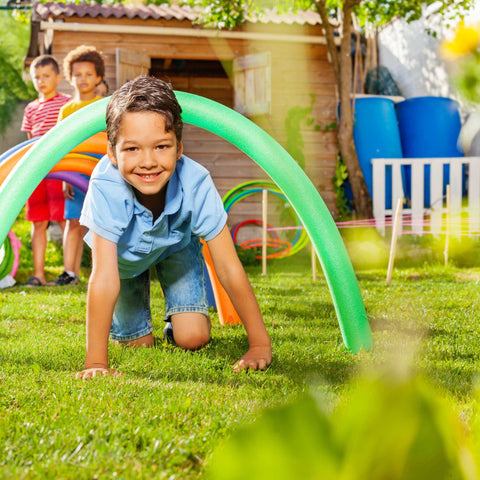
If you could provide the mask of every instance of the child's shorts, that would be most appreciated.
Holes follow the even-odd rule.
[[[85,193],[80,190],[76,187],[73,187],[74,191],[74,200],[65,199],[65,219],[79,219],[83,205],[85,197]]]
[[[204,261],[202,253],[202,247],[198,238],[192,236],[192,241],[183,249],[171,255],[166,259],[159,262],[155,266],[165,296],[165,311],[164,320],[168,322],[170,315],[189,312],[198,312],[208,316],[208,307],[204,269]],[[121,279],[120,293],[115,306],[110,335],[113,340],[122,341],[130,341],[147,335],[153,331],[150,303],[150,272],[148,270],[139,276],[131,279]]]
[[[59,222],[64,220],[64,214],[65,200],[62,186],[62,182],[58,180],[47,179],[40,182],[40,183],[26,202],[26,220],[31,222],[50,221],[54,221]]]

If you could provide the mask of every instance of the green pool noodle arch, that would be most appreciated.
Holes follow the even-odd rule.
[[[198,126],[218,135],[236,146],[256,162],[271,178],[283,192],[296,212],[314,245],[330,291],[345,346],[352,353],[370,349],[374,345],[365,309],[353,268],[338,230],[323,200],[304,172],[280,144],[263,130],[238,112],[206,98],[182,92],[175,92],[183,110],[183,121]],[[0,245],[4,242],[9,230],[28,198],[39,183],[57,163],[76,146],[91,136],[106,128],[105,113],[109,97],[81,109],[57,125],[39,140],[35,144],[18,163],[0,187]]]

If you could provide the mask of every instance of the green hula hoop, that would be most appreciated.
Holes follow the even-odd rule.
[[[252,180],[240,184],[235,187],[225,194],[222,200],[226,208],[231,206],[235,201],[239,190],[249,188],[255,187],[262,188],[264,187],[271,188],[271,186],[276,184],[270,181],[260,180]],[[298,239],[294,244],[286,256],[290,256],[296,254],[308,245],[310,239],[306,231],[302,230]],[[276,188],[278,192],[284,193],[280,189]]]
[[[304,172],[281,146],[263,130],[242,115],[212,100],[182,92],[175,92],[183,110],[183,121],[198,126],[218,135],[236,146],[255,161],[270,177],[283,192],[298,215],[314,245],[330,290],[343,340],[347,349],[353,353],[372,348],[373,343],[370,328],[357,281],[342,239],[326,206],[319,194]],[[109,99],[105,98],[79,110],[58,124],[34,144],[18,163],[0,187],[0,244],[4,241],[19,212],[32,192],[58,161],[84,140],[106,128],[105,111]]]
[[[222,199],[224,205],[228,204],[233,196],[235,196],[238,191],[245,188],[256,187],[260,188],[262,187],[266,187],[279,188],[273,182],[266,180],[253,180],[245,182],[239,184],[227,192]]]
[[[287,200],[284,194],[276,186],[273,182],[263,181],[253,181],[247,182],[238,185],[225,194],[224,199],[224,206],[227,214],[233,205],[242,199],[259,192],[250,191],[254,186],[256,190],[267,189],[269,192],[279,194],[283,199]],[[291,247],[287,253],[277,258],[282,258],[296,254],[309,244],[309,236],[303,228],[301,231],[297,231]],[[301,221],[300,223],[298,217],[295,213],[297,227],[301,226]]]

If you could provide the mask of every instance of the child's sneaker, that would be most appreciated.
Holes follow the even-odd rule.
[[[167,342],[169,344],[175,345],[175,343],[173,335],[173,329],[172,324],[171,322],[167,322],[164,329],[163,334],[163,340]]]
[[[77,285],[79,281],[78,277],[77,276],[73,276],[68,273],[65,270],[58,278],[52,281],[47,283],[48,286],[58,286],[73,285]]]

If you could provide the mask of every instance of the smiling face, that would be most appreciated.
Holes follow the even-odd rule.
[[[76,62],[72,64],[71,77],[71,83],[74,87],[81,101],[91,100],[96,97],[95,89],[97,85],[101,80],[101,77],[97,74],[94,62]]]
[[[163,211],[166,186],[174,171],[176,162],[183,152],[182,142],[178,143],[173,130],[167,132],[165,128],[165,121],[163,116],[154,112],[146,111],[144,112],[127,112],[123,116],[119,127],[116,146],[108,145],[108,155],[112,163],[117,166],[121,175],[133,188],[140,203],[151,210],[156,218]]]
[[[40,99],[47,100],[54,97],[57,93],[57,88],[60,83],[61,79],[61,75],[55,71],[55,69],[50,65],[43,66],[37,66],[34,70],[32,77],[32,80],[35,88],[39,94]]]

